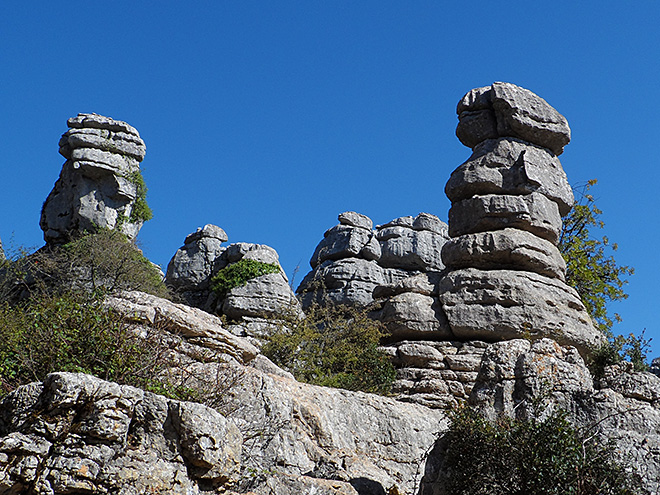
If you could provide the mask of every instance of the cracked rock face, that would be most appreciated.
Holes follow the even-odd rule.
[[[456,133],[462,142],[473,149],[473,155],[452,173],[444,190],[452,202],[449,231],[452,238],[444,245],[442,255],[448,270],[438,284],[436,293],[452,334],[459,339],[507,340],[527,336],[534,338],[550,337],[563,344],[574,345],[585,355],[606,341],[596,329],[577,293],[565,284],[565,263],[557,247],[562,215],[569,213],[575,199],[557,155],[570,140],[570,130],[565,119],[544,100],[525,89],[508,83],[495,83],[489,87],[473,89],[458,104],[459,123]]]
[[[343,212],[338,217],[340,224],[326,231],[310,262],[313,269],[303,280],[297,290],[305,308],[313,303],[324,304],[355,304],[366,306],[373,302],[373,292],[376,287],[394,284],[406,278],[421,273],[439,271],[444,268],[440,253],[447,238],[447,225],[434,215],[421,213],[415,217],[401,217],[373,229],[373,222],[367,217],[355,212]]]
[[[131,240],[135,239],[144,221],[134,214],[134,207],[139,191],[137,176],[140,172],[139,164],[145,156],[146,148],[137,130],[124,122],[94,114],[81,114],[67,121],[69,129],[60,140],[60,153],[67,159],[57,181],[42,208],[40,224],[46,242],[50,244],[61,244],[67,242],[75,233],[93,232],[100,228],[119,229]]]

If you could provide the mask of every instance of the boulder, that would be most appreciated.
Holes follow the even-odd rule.
[[[561,254],[555,245],[528,232],[516,229],[508,228],[501,230],[462,235],[449,240],[443,247],[442,252],[443,261],[450,270],[473,267],[485,270],[519,270],[535,273],[564,281],[565,277],[566,264]]]
[[[562,222],[557,203],[552,201],[542,194],[535,192],[525,195],[498,195],[494,194],[478,195],[453,203],[449,212],[449,236],[456,237],[466,234],[512,228],[529,232],[556,245],[558,241],[562,226]]]
[[[50,244],[61,244],[69,241],[73,236],[103,228],[120,230],[131,240],[135,239],[145,219],[136,206],[136,201],[142,201],[143,188],[139,165],[144,157],[146,148],[137,131],[127,123],[94,114],[81,114],[67,121],[70,129],[60,139],[60,152],[67,160],[63,166],[59,177],[42,208],[40,223],[46,242]],[[137,207],[144,208],[144,204]]]
[[[528,90],[509,83],[496,82],[491,86],[473,89],[462,98],[457,107],[459,122],[456,133],[461,142],[471,148],[488,139],[508,136],[518,138],[548,149],[557,155],[561,154],[565,145],[570,141],[571,133],[566,119],[542,98]]]
[[[319,265],[304,278],[297,290],[301,297],[303,308],[315,303],[323,305],[329,302],[335,304],[356,304],[365,306],[373,302],[373,291],[378,286],[394,283],[409,276],[409,272],[391,268],[384,268],[375,262],[357,258],[348,258],[336,261],[327,260]]]
[[[441,271],[444,267],[440,254],[441,248],[448,238],[448,227],[435,216],[421,212],[416,218],[408,217],[403,217],[377,227],[376,237],[380,243],[381,253],[379,264],[384,267],[408,270],[431,271]]]
[[[452,173],[445,187],[445,192],[452,203],[471,198],[475,195],[497,194],[502,195],[525,195],[537,192],[544,195],[556,203],[562,216],[569,212],[574,202],[573,193],[566,176],[557,157],[548,150],[514,138],[500,138],[483,141],[475,147],[472,156]]]
[[[165,279],[165,283],[176,291],[180,293],[187,303],[195,307],[203,307],[209,295],[210,281],[216,261],[225,250],[221,243],[228,241],[226,233],[219,227],[207,223],[203,228],[198,228],[197,231],[187,236],[182,247],[178,249],[168,265]]]
[[[175,401],[132,387],[109,382],[87,375],[71,373],[53,373],[44,382],[21,387],[4,398],[0,406],[0,489],[4,493],[154,493],[197,494],[237,481],[241,463],[243,437],[238,428],[218,412],[200,404]]]
[[[605,343],[606,339],[594,326],[576,291],[559,280],[529,272],[506,270],[483,270],[469,268],[448,272],[439,282],[438,297],[452,332],[456,339],[493,341],[526,338],[535,339],[549,337],[564,345],[574,345],[584,355]]]
[[[340,224],[330,229],[324,234],[324,238],[317,247],[310,261],[310,265],[315,268],[321,263],[327,260],[336,260],[353,257],[371,260],[376,260],[380,258],[381,250],[373,232],[364,228]]]
[[[382,322],[386,327],[391,339],[397,340],[410,339],[423,339],[452,340],[454,337],[440,303],[435,297],[414,292],[405,292],[388,298],[381,309],[373,314],[374,318]]]

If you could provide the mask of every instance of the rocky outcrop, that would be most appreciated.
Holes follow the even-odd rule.
[[[289,285],[287,277],[282,269],[277,272],[255,277],[221,295],[217,294],[212,287],[212,279],[219,271],[245,259],[279,266],[279,258],[277,252],[269,246],[249,243],[235,243],[225,246],[220,245],[228,240],[226,233],[219,227],[208,224],[187,236],[182,247],[176,252],[168,265],[165,282],[190,305],[218,315],[224,315],[233,320],[254,323],[240,328],[253,328],[253,334],[260,334],[265,319],[275,317],[291,311],[299,311],[298,302]]]
[[[432,214],[421,213],[416,217],[401,217],[373,229],[373,222],[366,216],[353,212],[344,212],[338,216],[340,224],[327,230],[309,262],[313,270],[305,277],[297,290],[305,308],[313,303],[324,304],[354,304],[366,306],[373,302],[373,292],[376,287],[394,284],[409,277],[422,273],[439,271],[444,268],[440,254],[443,245],[447,239],[447,225]]]
[[[165,280],[166,284],[177,292],[191,306],[201,308],[205,306],[210,294],[210,280],[214,272],[215,262],[226,249],[221,244],[228,241],[228,237],[222,228],[207,223],[203,228],[199,228],[185,238],[183,246],[178,249],[168,265]]]
[[[149,493],[198,494],[238,480],[244,438],[238,428],[215,410],[196,403],[175,401],[129,386],[122,386],[87,375],[67,373],[53,373],[42,383],[35,383],[19,388],[1,402],[0,431],[0,493],[62,494],[67,493]]]
[[[146,148],[137,130],[126,123],[95,114],[81,114],[67,121],[69,129],[60,140],[60,153],[67,159],[57,181],[42,208],[40,224],[48,244],[60,244],[68,241],[72,236],[86,232],[93,232],[100,228],[119,229],[131,240],[135,239],[144,221],[148,219],[148,208],[144,200],[145,189],[141,178],[139,164],[145,156]]]
[[[458,104],[459,123],[457,133],[463,143],[473,148],[473,155],[452,173],[444,191],[452,202],[450,214],[450,240],[443,246],[443,256],[448,272],[438,284],[438,299],[453,335],[460,339],[482,339],[490,341],[528,336],[532,338],[551,337],[561,343],[575,346],[584,354],[606,341],[595,328],[576,291],[565,284],[565,263],[557,247],[562,215],[567,214],[573,203],[573,194],[557,156],[570,139],[570,130],[565,119],[543,100],[529,91],[508,83],[495,83],[490,87],[472,90]],[[452,228],[451,220],[458,221]]]
[[[100,493],[204,493],[222,488],[228,493],[344,493],[349,494],[414,493],[422,473],[426,453],[446,424],[443,412],[374,395],[297,383],[289,374],[274,366],[243,338],[236,337],[222,327],[219,319],[202,311],[135,291],[108,299],[108,303],[138,329],[148,327],[169,335],[178,343],[171,347],[181,358],[175,371],[182,384],[206,393],[215,410],[199,404],[174,401],[127,386],[121,386],[84,375],[61,373],[51,374],[43,384],[35,383],[15,390],[0,405],[0,489],[34,487],[34,494],[70,493],[76,490]]]
[[[562,347],[550,339],[541,339],[533,342],[518,339],[488,345],[483,353],[477,377],[468,402],[485,416],[494,420],[502,414],[520,419],[530,419],[557,409],[568,412],[568,419],[581,430],[600,438],[602,442],[614,441],[614,451],[623,464],[633,468],[641,475],[646,493],[658,493],[660,485],[660,378],[650,373],[633,371],[629,363],[606,368],[605,377],[595,384],[580,354],[572,347]],[[419,495],[444,495],[442,463],[442,439],[426,463],[426,469]]]

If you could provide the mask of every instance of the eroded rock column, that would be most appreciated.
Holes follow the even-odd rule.
[[[565,263],[557,247],[562,224],[561,217],[569,212],[574,200],[572,192],[557,155],[570,140],[570,130],[566,119],[545,101],[530,91],[508,83],[495,83],[491,86],[471,90],[458,104],[459,121],[457,135],[462,143],[474,149],[472,156],[452,173],[444,191],[453,203],[449,215],[449,241],[443,246],[442,257],[448,271],[438,282],[438,298],[453,335],[458,340],[481,339],[491,341],[528,337],[533,338],[550,337],[563,344],[575,345],[582,353],[601,344],[605,339],[595,328],[576,291],[565,283]]]
[[[68,242],[75,233],[93,232],[100,228],[118,229],[130,239],[135,239],[144,221],[148,219],[148,208],[144,200],[145,189],[140,174],[139,164],[145,156],[146,148],[137,130],[125,122],[95,114],[81,114],[67,121],[69,129],[60,139],[60,154],[67,159],[57,181],[42,208],[40,223],[47,244],[59,244]]]

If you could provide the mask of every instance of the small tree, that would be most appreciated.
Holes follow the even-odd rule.
[[[610,314],[607,307],[608,302],[622,300],[628,297],[623,288],[627,281],[624,276],[633,274],[634,270],[630,267],[617,265],[614,257],[609,254],[609,250],[616,251],[618,247],[616,243],[610,243],[606,235],[601,238],[592,235],[592,229],[603,229],[604,223],[600,218],[602,211],[596,206],[594,197],[590,193],[590,188],[598,182],[593,178],[578,190],[578,198],[569,214],[563,220],[563,229],[560,237],[559,248],[566,262],[566,282],[576,289],[591,316],[600,330],[610,337],[613,320],[622,321],[618,314]]]

